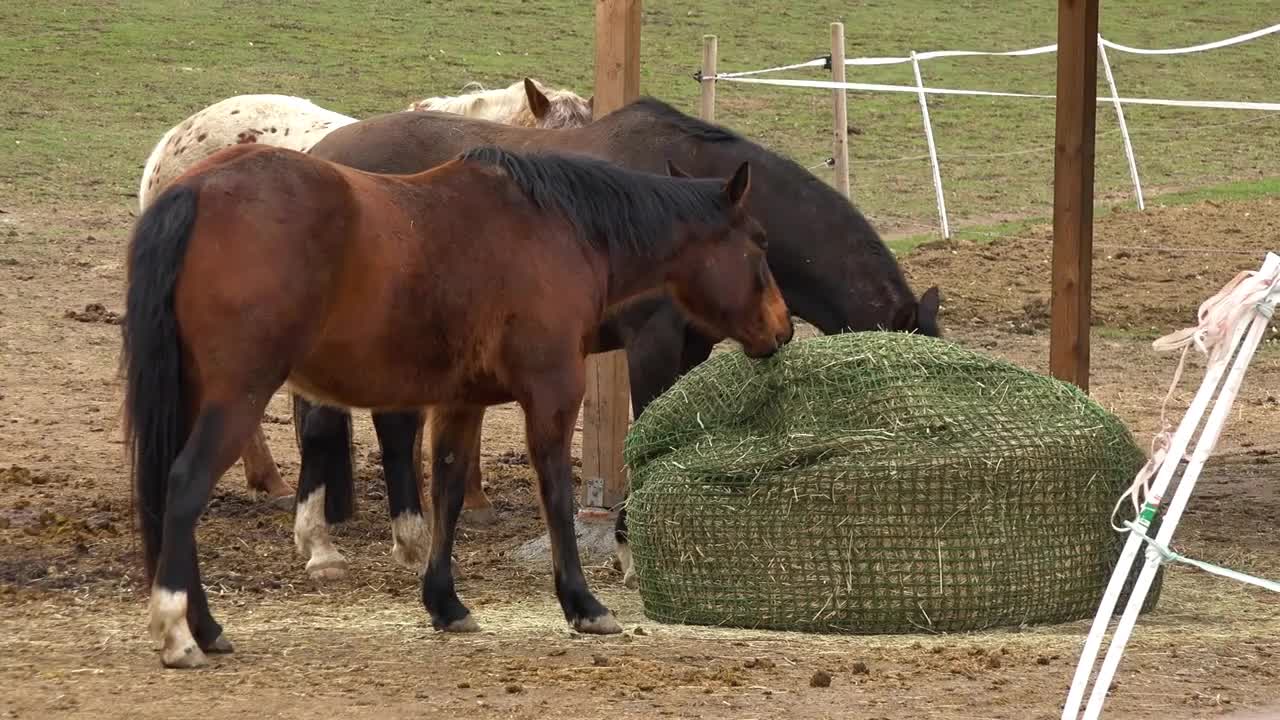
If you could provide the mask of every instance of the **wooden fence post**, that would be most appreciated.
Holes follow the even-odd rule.
[[[835,186],[844,195],[852,200],[849,173],[847,97],[846,89],[841,88],[833,90],[833,112],[834,116],[833,147]],[[831,65],[833,82],[845,83],[845,36],[843,23],[833,22],[831,26]]]
[[[718,43],[716,35],[704,35],[701,74],[700,118],[708,122],[715,122],[715,115],[716,84]]]
[[[1056,103],[1056,122],[1051,309],[1050,368],[1053,377],[1073,383],[1087,392],[1089,386],[1095,126],[1096,121],[1098,0],[1060,0],[1058,15],[1058,51]]]
[[[598,515],[609,512],[625,498],[627,481],[623,460],[623,447],[630,420],[629,376],[625,350],[587,356],[587,384],[582,413],[582,505],[584,515]],[[595,22],[595,73],[593,113],[596,118],[617,110],[638,97],[640,72],[641,0],[597,0]]]

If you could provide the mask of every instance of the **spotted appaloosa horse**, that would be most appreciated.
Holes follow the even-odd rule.
[[[769,269],[764,229],[746,210],[752,167],[743,161],[728,179],[689,179],[626,170],[605,161],[564,154],[518,154],[491,147],[477,147],[423,173],[392,176],[368,173],[292,150],[242,145],[222,150],[176,179],[139,218],[129,245],[122,359],[126,377],[126,430],[151,597],[150,626],[165,667],[194,667],[205,663],[205,652],[231,652],[201,582],[195,531],[215,482],[237,459],[275,391],[285,384],[319,402],[397,412],[430,407],[433,523],[420,594],[434,628],[455,633],[479,628],[456,591],[451,558],[469,464],[461,459],[477,453],[484,407],[516,401],[523,410],[530,459],[538,478],[542,513],[550,535],[555,594],[567,622],[581,633],[614,634],[623,628],[588,587],[575,540],[570,446],[586,385],[585,363],[607,314],[640,298],[664,293],[710,332],[735,339],[750,357],[769,357],[794,336],[790,314]],[[405,467],[412,452],[412,435],[386,449]]]
[[[144,210],[169,183],[199,161],[224,148],[238,144],[255,143],[306,152],[330,132],[358,120],[329,110],[300,97],[274,94],[255,94],[230,97],[200,110],[166,132],[152,150],[145,165],[138,194],[140,210]],[[550,129],[586,126],[592,119],[593,97],[585,99],[570,90],[552,88],[528,77],[505,88],[470,92],[450,97],[431,97],[412,104],[408,110],[441,111],[519,127]],[[294,491],[282,480],[260,427],[250,438],[243,460],[248,489],[265,493],[276,502],[286,506],[294,501]]]
[[[321,107],[304,98],[274,94],[250,94],[227,98],[198,111],[165,133],[153,149],[145,165],[138,194],[140,210],[144,210],[168,183],[198,161],[225,147],[241,143],[258,143],[305,152],[333,129],[358,121],[353,118]],[[505,124],[533,128],[581,127],[591,121],[593,98],[583,98],[570,90],[551,88],[532,78],[525,78],[505,88],[476,91],[448,97],[432,97],[411,104],[407,110],[433,110],[483,119]]]

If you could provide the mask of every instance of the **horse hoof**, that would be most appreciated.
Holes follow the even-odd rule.
[[[463,521],[468,524],[487,527],[497,523],[498,517],[496,510],[492,507],[484,507],[486,508],[464,509],[462,513]]]
[[[628,570],[623,577],[623,582],[624,586],[630,589],[636,589],[638,586],[638,578],[634,570]]]
[[[293,512],[296,506],[296,497],[290,493],[290,495],[271,498],[267,500],[266,504],[268,508],[284,512]]]
[[[622,633],[622,627],[614,617],[612,613],[607,613],[598,617],[575,620],[573,624],[574,629],[585,634],[596,634],[600,635],[617,634]]]
[[[425,569],[425,560],[420,552],[415,549],[409,549],[404,545],[398,543],[393,545],[391,553],[393,561],[398,565],[406,569],[415,571],[420,577]]]
[[[430,546],[430,533],[428,525],[422,516],[416,513],[406,513],[392,519],[392,535],[393,543],[391,553],[394,562],[404,568],[415,571],[420,576],[424,573]]]
[[[213,642],[210,646],[207,652],[211,654],[230,654],[234,652],[234,648],[224,634],[220,634]]]
[[[188,669],[200,667],[207,664],[207,657],[194,642],[182,647],[169,650],[162,651],[161,658],[163,667],[177,669]]]
[[[458,633],[471,633],[480,631],[480,627],[473,615],[469,614],[458,620],[452,622],[442,628],[443,632]]]
[[[345,577],[348,567],[346,560],[340,556],[336,557],[323,559],[318,561],[314,559],[308,563],[306,569],[312,579],[320,582],[340,580]]]

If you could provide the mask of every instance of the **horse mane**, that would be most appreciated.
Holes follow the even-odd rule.
[[[620,113],[638,113],[659,119],[687,136],[703,141],[716,143],[727,142],[742,142],[755,145],[742,136],[726,128],[709,123],[699,118],[685,114],[667,103],[650,96],[643,96],[620,109]]]
[[[522,81],[502,88],[485,89],[482,85],[473,81],[464,86],[464,90],[474,85],[476,89],[470,90],[454,96],[435,96],[418,101],[409,106],[408,111],[438,111],[470,116],[510,116],[528,104]],[[484,112],[479,111],[484,106]]]
[[[798,185],[806,185],[830,204],[830,209],[824,208],[824,212],[849,212],[853,227],[860,236],[871,239],[866,248],[870,255],[887,261],[897,269],[897,261],[869,221],[853,204],[830,185],[790,158],[770,150],[731,130],[684,113],[669,104],[650,96],[642,96],[607,117],[639,116],[657,120],[684,136],[707,143],[720,144],[736,143],[750,151],[748,157],[754,169],[758,168],[774,176],[770,181]],[[894,275],[901,280],[901,274],[899,269]]]
[[[518,185],[531,202],[541,209],[559,211],[575,226],[582,241],[618,260],[625,256],[638,256],[661,259],[671,250],[676,223],[724,223],[729,209],[722,181],[715,179],[682,179],[631,170],[605,161],[583,155],[545,152],[517,154],[495,146],[480,146],[461,153],[460,159],[500,168]]]

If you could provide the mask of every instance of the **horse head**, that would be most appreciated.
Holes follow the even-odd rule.
[[[789,311],[766,261],[767,243],[763,226],[744,209],[751,181],[749,163],[743,162],[722,189],[726,222],[690,225],[687,231],[691,236],[669,271],[667,284],[671,296],[694,322],[713,334],[732,338],[740,343],[748,357],[759,358],[770,356],[792,338],[794,330]],[[678,178],[689,176],[673,164],[668,163],[669,174]]]

